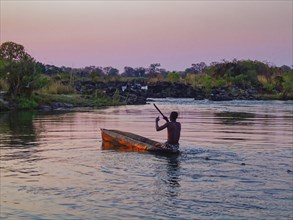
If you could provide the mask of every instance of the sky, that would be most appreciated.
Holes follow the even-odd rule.
[[[1,43],[11,41],[23,45],[28,53],[38,61],[48,64],[75,68],[89,66],[111,66],[122,71],[125,66],[136,67],[147,67],[153,63],[161,63],[161,68],[178,71],[186,69],[195,63],[204,62],[208,64],[225,60],[242,59],[256,60],[269,63],[277,66],[286,65],[291,66],[293,57],[292,33],[293,23],[293,0],[287,0],[208,0],[170,1],[166,0],[132,1],[70,0],[32,0],[0,0],[1,19],[0,28],[0,37]]]

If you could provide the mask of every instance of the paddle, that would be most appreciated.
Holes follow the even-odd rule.
[[[153,104],[154,106],[162,116],[168,123],[169,120],[168,119],[160,110],[156,105],[157,104]]]

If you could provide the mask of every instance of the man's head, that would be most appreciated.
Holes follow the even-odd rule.
[[[172,121],[176,121],[177,117],[178,117],[178,113],[174,111],[170,113],[170,120]]]

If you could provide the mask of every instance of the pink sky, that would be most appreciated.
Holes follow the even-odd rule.
[[[170,70],[183,70],[192,64],[203,61],[209,64],[214,61],[238,59],[249,59],[269,62],[278,66],[283,64],[292,66],[292,10],[293,4],[291,0],[285,1],[280,0],[270,1],[178,1],[81,1],[27,1],[1,0],[1,42],[12,41],[23,45],[29,53],[38,61],[59,66],[83,67],[91,65],[100,66],[111,66],[123,70],[123,66],[140,67],[147,67],[152,63],[161,63],[161,67]]]

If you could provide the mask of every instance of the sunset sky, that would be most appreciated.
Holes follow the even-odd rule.
[[[292,33],[293,19],[292,10],[293,4],[291,0],[259,1],[248,0],[230,1],[198,1],[161,1],[157,0],[147,1],[100,1],[96,0],[88,1],[57,1],[1,0],[1,42],[12,41],[23,45],[29,54],[34,57],[37,61],[58,66],[81,67],[92,65],[105,67],[110,66],[117,68],[122,71],[124,66],[139,67],[147,67],[152,63],[160,63],[162,68],[169,70],[183,70],[193,63],[218,61],[237,59],[249,59],[269,62],[278,66],[285,65],[292,66]]]

